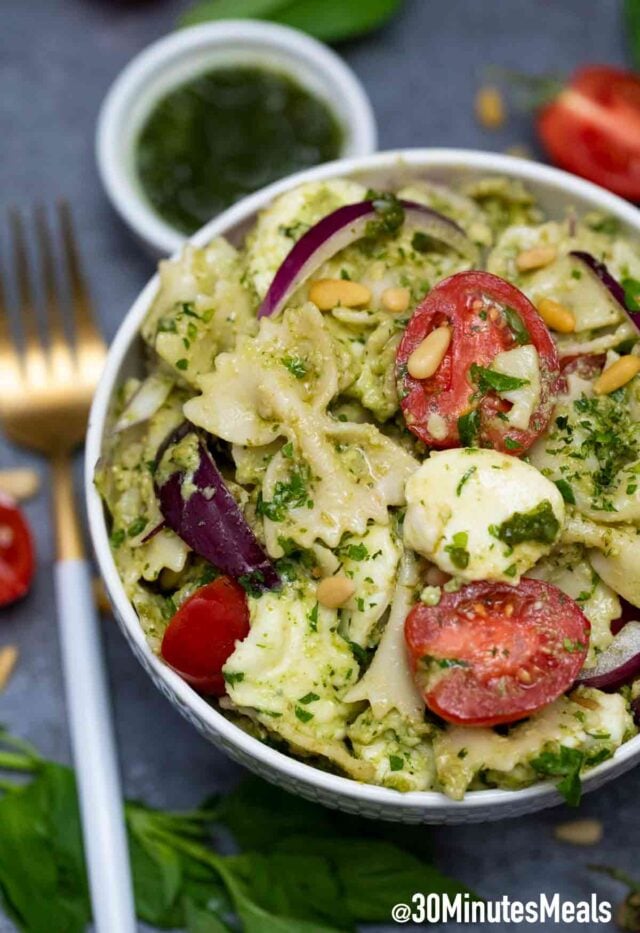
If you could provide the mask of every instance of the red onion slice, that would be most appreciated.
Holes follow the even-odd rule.
[[[619,632],[607,649],[598,656],[596,663],[592,668],[583,669],[577,682],[584,685],[604,690],[614,690],[640,675],[640,622],[633,621],[627,623]]]
[[[625,293],[623,287],[611,274],[605,264],[586,251],[571,251],[569,255],[578,260],[595,276],[625,313],[636,329],[640,331],[640,313],[630,311],[627,306]]]
[[[368,224],[378,216],[372,199],[343,206],[323,218],[306,232],[294,245],[280,266],[258,311],[258,318],[274,315],[280,312],[296,289],[319,267],[343,249],[366,235]],[[454,221],[431,209],[415,202],[399,200],[405,214],[404,223],[418,228],[430,236],[446,244],[473,262],[477,259],[477,249],[462,229]]]
[[[156,489],[161,511],[168,526],[191,548],[221,571],[237,580],[241,579],[257,590],[274,589],[281,582],[273,564],[252,531],[224,480],[203,440],[193,431],[198,440],[198,464],[193,474],[188,476],[182,471],[172,472]],[[167,450],[193,430],[188,426],[180,426],[160,447],[156,463],[159,464]]]

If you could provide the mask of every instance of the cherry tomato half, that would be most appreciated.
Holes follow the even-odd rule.
[[[34,567],[34,557],[31,533],[22,513],[10,498],[2,496],[0,500],[0,606],[9,604],[25,595],[28,590],[33,577]]]
[[[396,359],[396,374],[401,405],[408,428],[428,445],[439,448],[462,446],[487,446],[515,455],[523,455],[549,423],[558,386],[559,362],[555,346],[546,326],[529,300],[515,286],[487,272],[471,271],[456,274],[440,282],[415,310],[398,348]],[[493,390],[480,390],[473,378],[473,365],[488,368],[499,353],[532,343],[538,352],[541,384],[540,400],[525,431],[510,426],[504,414],[512,407]],[[411,354],[432,330],[446,324],[452,328],[452,339],[443,360],[433,376],[427,379],[415,379],[407,372],[407,362]]]
[[[470,584],[453,593],[444,593],[438,605],[428,606],[420,603],[409,613],[405,625],[405,636],[418,683],[428,708],[449,722],[475,726],[488,726],[517,721],[535,712],[557,698],[573,683],[583,665],[589,642],[590,624],[576,603],[557,588],[546,582],[525,578],[516,586],[485,581]]]
[[[222,667],[234,650],[236,641],[244,639],[249,631],[249,611],[246,595],[241,586],[227,577],[221,577],[199,589],[183,603],[171,620],[164,634],[161,649],[162,658],[186,681],[201,693],[222,697],[225,691]]]
[[[549,156],[559,166],[584,177],[622,196],[635,201],[640,200],[640,78],[632,72],[610,67],[596,65],[579,69],[572,77],[568,85],[547,105],[540,110],[537,121],[538,133]]]

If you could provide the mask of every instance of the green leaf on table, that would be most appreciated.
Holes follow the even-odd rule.
[[[327,809],[286,792],[257,778],[249,777],[241,782],[237,787],[214,804],[214,821],[223,824],[233,835],[237,843],[242,849],[269,850],[276,840],[285,836],[307,833],[311,835],[325,835],[334,833],[334,814]]]
[[[269,19],[280,9],[291,5],[292,0],[200,0],[194,7],[183,14],[180,20],[180,25],[189,26],[213,20],[249,18],[262,19]]]
[[[446,893],[452,896],[462,893],[471,893],[468,888],[438,871],[434,866],[391,843],[383,840],[350,838],[339,835],[330,839],[313,838],[305,835],[282,840],[277,845],[274,855],[286,851],[299,858],[305,855],[325,856],[330,875],[336,879],[342,894],[338,915],[355,923],[383,923],[389,919],[393,905],[400,901],[409,903],[415,891]]]
[[[257,779],[249,779],[225,798],[190,812],[176,813],[152,809],[139,803],[125,804],[137,916],[159,928],[186,929],[188,933],[230,933],[240,927],[246,933],[349,933],[360,923],[386,921],[397,899],[408,901],[415,890],[459,894],[467,889],[438,872],[429,859],[395,846],[396,827],[331,811],[292,796]],[[28,933],[82,933],[90,919],[91,911],[85,873],[75,781],[71,769],[42,760],[31,747],[0,734],[0,769],[19,770],[31,775],[31,784],[8,779],[0,785],[0,898],[12,920]],[[243,851],[235,855],[222,855],[212,847],[211,828],[217,823],[230,830]],[[420,826],[413,841],[410,830],[403,829],[402,844],[422,851],[427,835]]]
[[[628,43],[633,63],[635,67],[640,69],[640,0],[625,0],[624,5],[624,17]]]
[[[61,933],[83,933],[91,917],[74,777],[70,769],[46,762],[31,783],[0,799],[0,890],[9,914],[19,927],[32,933],[50,933],[54,928]]]
[[[201,0],[181,17],[180,24],[186,26],[213,20],[231,18],[255,18],[273,21],[299,29],[325,42],[337,42],[356,37],[383,26],[398,10],[404,0]]]

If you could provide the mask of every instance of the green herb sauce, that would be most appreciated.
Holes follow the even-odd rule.
[[[136,167],[144,192],[159,215],[177,229],[190,234],[238,199],[288,174],[339,157],[342,144],[342,131],[334,115],[325,104],[285,75],[254,67],[234,67],[211,71],[179,87],[159,102],[143,127],[137,143]]]

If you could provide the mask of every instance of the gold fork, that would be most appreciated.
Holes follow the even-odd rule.
[[[52,470],[51,490],[56,541],[55,584],[68,715],[78,783],[95,926],[99,933],[127,933],[136,930],[120,786],[97,612],[93,601],[90,564],[87,560],[73,492],[72,453],[83,441],[90,404],[106,356],[106,346],[94,323],[91,302],[80,267],[70,209],[64,201],[56,207],[58,254],[44,208],[35,210],[33,225],[39,262],[41,294],[46,317],[47,343],[40,340],[34,288],[38,281],[29,264],[25,221],[17,210],[10,212],[9,223],[22,334],[22,350],[13,339],[5,293],[0,275],[0,423],[11,440],[48,457]],[[63,313],[65,293],[70,298],[72,342],[67,338]],[[62,258],[56,276],[56,254]]]

